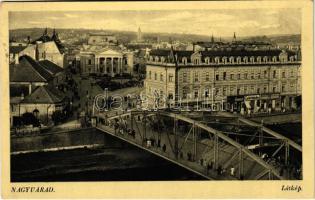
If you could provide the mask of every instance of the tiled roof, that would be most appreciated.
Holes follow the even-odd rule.
[[[20,59],[19,64],[10,65],[9,69],[10,73],[10,82],[47,82],[53,78],[53,76],[45,69],[34,60],[30,57],[26,55],[20,57]]]
[[[53,79],[53,78],[52,74],[48,71],[42,66],[37,62],[30,57],[25,55],[26,56],[21,56],[24,58],[29,62],[32,66],[42,77],[48,81],[52,79]]]
[[[64,95],[56,89],[52,87],[46,85],[44,86],[39,86],[39,87],[35,89],[33,93],[25,97],[21,102],[22,103],[46,103],[50,104],[59,103],[63,101],[65,97],[65,95]]]
[[[24,50],[27,46],[10,46],[9,49],[9,53],[17,54],[18,53]]]
[[[51,74],[55,75],[56,74],[60,72],[63,72],[64,70],[64,69],[52,62],[48,60],[44,60],[37,62],[48,71],[52,73]]]

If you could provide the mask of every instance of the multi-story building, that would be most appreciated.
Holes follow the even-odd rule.
[[[14,63],[18,64],[18,58],[24,55],[27,55],[38,61],[43,60],[48,60],[63,68],[64,67],[64,63],[65,47],[62,45],[58,35],[54,29],[52,37],[48,36],[47,30],[46,28],[42,36],[32,42],[31,42],[25,46],[14,46],[14,44],[10,44],[10,63]]]
[[[254,51],[242,50],[186,51],[160,50],[152,50],[148,59],[146,69],[147,76],[145,82],[146,95],[151,99],[158,97],[167,101],[170,105],[187,104],[202,106],[218,110],[226,110],[242,112],[254,112],[267,111],[286,109],[299,109],[301,106],[301,79],[300,75],[301,65],[299,54],[290,51],[272,50],[258,50]]]
[[[117,45],[117,40],[115,36],[111,34],[101,33],[91,33],[89,36],[88,40],[88,44],[91,45],[98,45],[102,46],[113,45]]]

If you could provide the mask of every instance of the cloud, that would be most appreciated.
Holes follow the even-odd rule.
[[[65,13],[64,16],[68,18],[77,18],[79,16],[74,14]]]

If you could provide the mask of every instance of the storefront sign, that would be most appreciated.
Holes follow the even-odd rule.
[[[260,95],[249,95],[251,96],[247,96],[246,95],[245,100],[249,101],[252,100],[256,100],[260,98]]]

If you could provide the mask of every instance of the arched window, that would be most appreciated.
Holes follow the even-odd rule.
[[[161,62],[165,62],[165,57],[162,56],[161,58]]]
[[[268,58],[269,57],[265,56],[264,55],[263,60],[264,63],[268,62]]]
[[[251,56],[250,58],[250,62],[253,63],[255,62],[255,60],[254,56]]]
[[[217,63],[217,65],[220,61],[220,57],[215,57],[215,63]]]
[[[290,62],[293,62],[295,60],[294,56],[290,56]]]
[[[260,63],[261,63],[261,56],[258,56],[257,58],[257,62]]]
[[[182,58],[182,62],[185,66],[187,63],[187,58],[185,57]]]
[[[222,62],[226,64],[227,62],[227,57],[223,57],[222,60]]]
[[[239,63],[240,65],[241,61],[241,57],[239,55],[237,58],[237,63]]]
[[[243,59],[244,63],[248,63],[248,57],[246,55]]]
[[[273,56],[272,60],[273,62],[277,62],[277,56]]]
[[[208,57],[205,58],[205,63],[208,64],[210,64],[210,58]]]
[[[231,63],[234,63],[234,57],[232,55],[229,59],[230,64]]]

